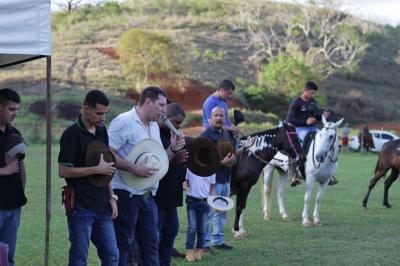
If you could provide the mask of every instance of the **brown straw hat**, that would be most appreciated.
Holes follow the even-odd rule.
[[[98,165],[100,161],[100,154],[103,154],[103,158],[105,162],[111,163],[111,162],[115,163],[116,161],[114,154],[110,151],[108,146],[104,143],[100,141],[92,141],[89,145],[86,152],[85,166],[89,167]],[[109,184],[112,179],[113,175],[97,174],[89,176],[89,180],[94,186],[99,187],[103,187]]]

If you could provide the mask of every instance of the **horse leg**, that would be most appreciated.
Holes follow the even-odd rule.
[[[284,221],[290,221],[290,218],[285,209],[284,203],[285,187],[288,177],[288,173],[283,171],[279,171],[280,176],[280,180],[279,185],[277,189],[277,198],[278,202],[279,210],[281,216]]]
[[[239,225],[239,221],[241,217],[243,211],[245,207],[248,194],[248,190],[242,186],[243,187],[237,188],[237,202],[235,212],[235,218],[233,231],[234,233],[234,237],[237,238],[243,237],[241,234]],[[241,222],[242,228],[243,226],[243,219]],[[241,185],[245,185],[246,187],[246,183]]]
[[[312,192],[315,176],[311,175],[307,175],[306,184],[306,189],[304,199],[304,206],[302,216],[303,221],[302,222],[303,226],[309,226],[311,225],[308,218],[308,206]]]
[[[362,202],[362,206],[363,208],[367,208],[367,204],[369,196],[372,190],[381,177],[386,173],[388,169],[383,168],[379,167],[376,172],[374,176],[370,181],[369,183],[368,190]],[[379,165],[379,162],[378,163]]]
[[[390,187],[397,178],[399,175],[399,170],[396,168],[392,167],[392,171],[390,175],[386,181],[385,180],[384,193],[383,205],[387,207],[385,208],[390,208],[391,206],[388,201],[388,192]]]
[[[319,188],[319,190],[316,197],[316,202],[314,211],[313,215],[314,225],[321,225],[320,216],[319,217],[320,209],[320,208],[325,190],[329,182],[329,177],[324,183],[320,183]]]
[[[271,218],[271,207],[272,203],[271,199],[272,191],[272,187],[273,173],[275,168],[271,165],[267,165],[263,170],[262,172],[263,176],[263,194],[264,204],[263,208],[264,218],[266,220],[270,220]]]

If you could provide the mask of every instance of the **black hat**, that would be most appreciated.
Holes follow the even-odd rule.
[[[92,141],[89,145],[86,152],[86,156],[85,165],[89,167],[98,165],[100,161],[100,154],[103,154],[103,158],[105,162],[111,163],[111,162],[115,163],[116,161],[114,154],[110,151],[108,146],[104,143],[99,141]],[[113,175],[97,174],[89,176],[89,180],[94,186],[99,187],[103,187],[109,184],[112,179]]]
[[[187,165],[191,172],[199,176],[209,176],[214,174],[220,165],[220,157],[216,145],[212,141],[205,137],[197,137],[190,142],[187,146],[188,156]]]

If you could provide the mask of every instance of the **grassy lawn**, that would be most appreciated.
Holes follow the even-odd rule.
[[[322,205],[321,216],[323,226],[319,227],[303,228],[301,224],[301,214],[303,205],[304,185],[287,189],[286,198],[286,207],[292,218],[291,222],[286,223],[280,220],[274,193],[273,220],[268,222],[263,220],[262,215],[260,184],[253,188],[246,209],[245,225],[250,235],[246,239],[240,240],[233,239],[231,231],[235,212],[230,211],[226,229],[226,242],[234,246],[233,251],[216,251],[195,265],[364,265],[390,265],[399,264],[400,260],[397,254],[400,247],[400,236],[395,229],[400,223],[400,187],[394,183],[389,198],[394,207],[386,210],[382,205],[383,191],[383,182],[379,182],[376,188],[371,194],[368,211],[361,209],[360,205],[375,166],[377,156],[353,153],[340,154],[340,164],[338,172],[339,184],[327,189]],[[23,209],[16,257],[17,265],[43,265],[45,216],[45,147],[41,145],[31,145],[26,160],[28,174],[27,191],[28,203]],[[64,182],[57,176],[57,146],[53,150],[52,207],[50,265],[67,265],[68,245],[66,217],[60,203],[60,190]],[[175,245],[180,251],[184,251],[186,222],[186,208],[180,208],[180,230]],[[92,247],[90,251],[89,265],[100,265],[95,249]],[[173,265],[186,265],[185,260],[173,260]]]

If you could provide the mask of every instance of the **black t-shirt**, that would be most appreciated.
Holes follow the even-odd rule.
[[[25,196],[23,187],[20,173],[15,173],[15,174],[4,176],[0,176],[0,210],[5,210],[14,209],[22,206],[26,204],[27,200]],[[21,134],[17,129],[10,125],[6,125],[4,132],[0,130],[0,167],[2,168],[6,166],[5,157],[5,144],[8,134]]]
[[[314,117],[317,121],[321,121],[321,116],[323,112],[323,110],[318,108],[317,101],[313,98],[307,102],[301,99],[301,97],[297,97],[299,98],[294,99],[290,105],[287,117],[287,121],[298,127],[315,126],[315,124],[311,125],[307,125],[306,121],[310,117]]]
[[[74,124],[69,127],[64,131],[60,140],[60,150],[58,160],[59,163],[67,166],[78,167],[85,167],[85,160],[87,147],[91,142],[95,140],[103,142],[108,145],[108,136],[106,128],[103,126],[96,127],[95,135],[89,132],[85,127],[80,116]],[[108,202],[109,196],[108,187],[96,187],[89,182],[88,177],[82,177],[80,178],[65,178],[67,184],[73,187],[75,194],[75,202],[87,209],[97,212],[107,212],[110,210],[110,206]]]
[[[169,169],[166,175],[160,180],[159,184],[155,198],[158,208],[167,208],[178,207],[183,205],[183,191],[182,184],[185,178],[186,173],[186,169],[183,162],[179,164],[170,164]],[[169,130],[160,129],[160,135],[164,148],[170,147],[170,139],[171,135]]]

